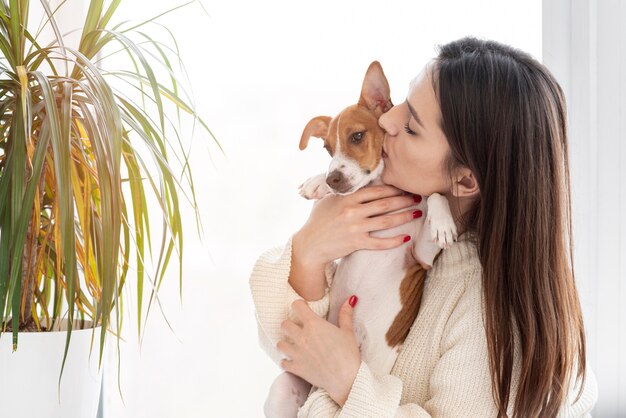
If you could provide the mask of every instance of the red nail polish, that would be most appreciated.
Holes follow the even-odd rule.
[[[413,212],[413,218],[418,218],[422,216],[423,214],[421,210],[417,210]]]
[[[420,203],[422,200],[422,196],[420,195],[414,195],[414,200],[416,203]]]
[[[406,243],[407,242],[411,239],[411,237],[407,235],[407,236],[404,237],[404,241],[402,241]]]
[[[358,299],[356,295],[352,295],[349,300],[349,305],[354,308],[358,300]]]

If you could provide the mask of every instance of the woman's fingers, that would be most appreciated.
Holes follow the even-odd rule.
[[[293,342],[298,337],[301,331],[301,327],[294,322],[290,320],[285,320],[281,323],[280,327],[287,337],[289,337]]]
[[[350,195],[352,199],[359,203],[364,203],[388,197],[397,196],[402,195],[407,193],[402,190],[397,188],[389,185],[377,185],[375,186],[365,187],[357,191]]]
[[[295,353],[295,349],[294,344],[288,341],[284,340],[280,340],[276,345],[276,349],[285,355],[290,359],[292,360],[294,357]]]
[[[350,195],[327,195],[315,203],[307,221],[294,237],[294,244],[292,256],[292,264],[298,262],[319,268],[329,262],[345,256],[356,250],[365,248],[366,241],[370,239],[369,232],[386,229],[405,223],[413,219],[411,210],[406,213],[389,214],[389,212],[399,211],[417,203],[413,196],[389,185],[378,185],[364,188]]]
[[[369,232],[389,229],[406,223],[423,216],[422,212],[419,210],[406,210],[398,213],[373,217],[365,221],[364,227]]]
[[[384,198],[366,203],[361,205],[362,214],[366,217],[369,217],[381,215],[415,205],[418,203],[412,195],[399,195],[396,196]]]
[[[365,249],[372,250],[384,250],[394,248],[404,244],[411,245],[412,240],[407,240],[405,235],[397,235],[399,236],[383,238],[379,237],[371,237],[366,240],[366,245]]]

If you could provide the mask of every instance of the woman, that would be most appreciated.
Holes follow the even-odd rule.
[[[594,377],[585,361],[585,334],[572,266],[570,207],[565,108],[562,90],[547,69],[527,54],[495,42],[466,38],[441,46],[439,55],[411,83],[407,100],[388,111],[378,122],[385,131],[383,181],[390,186],[368,187],[348,196],[328,196],[316,203],[306,224],[290,238],[285,249],[268,251],[259,258],[250,280],[256,308],[262,345],[280,366],[317,386],[300,411],[298,416],[456,416],[487,417],[588,416],[598,396]],[[355,298],[343,305],[339,328],[322,319],[328,310],[327,282],[332,281],[333,261],[358,249],[384,249],[406,244],[403,236],[383,239],[368,236],[386,216],[393,226],[409,221],[412,214],[400,210],[415,203],[405,192],[426,196],[436,192],[448,198],[460,235],[456,243],[441,253],[427,276],[419,312],[390,375],[376,377],[361,360],[350,320]]]

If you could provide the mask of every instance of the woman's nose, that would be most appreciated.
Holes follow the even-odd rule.
[[[387,134],[394,136],[397,135],[397,129],[393,121],[393,117],[395,106],[388,111],[380,116],[378,122],[379,126],[387,132]]]

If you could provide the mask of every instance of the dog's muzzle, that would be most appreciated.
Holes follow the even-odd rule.
[[[337,193],[347,193],[352,187],[352,185],[340,170],[335,170],[329,174],[326,179],[326,183]]]

